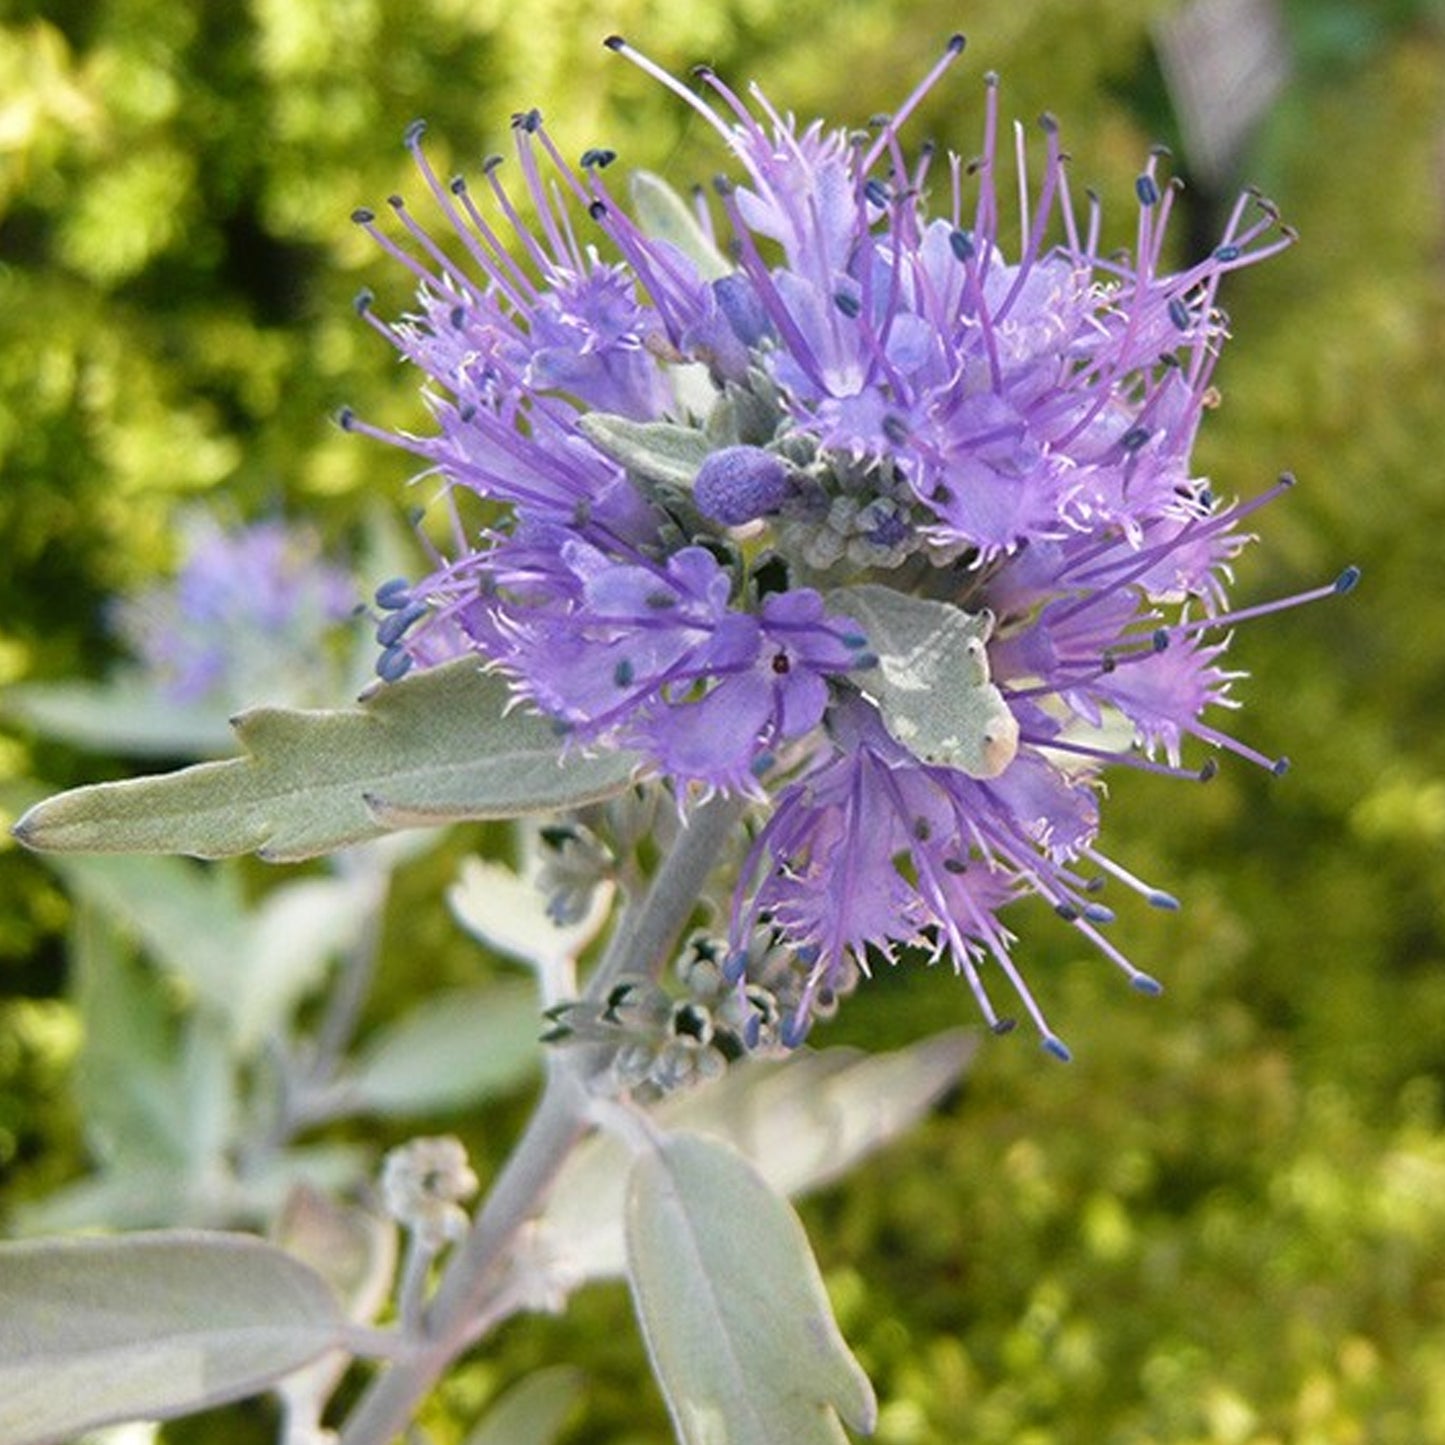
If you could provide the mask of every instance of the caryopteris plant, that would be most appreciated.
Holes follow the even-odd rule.
[[[835,1441],[875,1419],[872,1389],[838,1333],[802,1230],[781,1194],[831,1174],[921,1110],[963,1067],[971,1044],[950,1036],[875,1059],[802,1048],[812,1029],[880,965],[947,962],[1000,1035],[1019,1017],[1056,1060],[1070,1052],[1025,981],[1009,917],[1017,899],[1040,896],[1139,992],[1161,990],[1109,937],[1105,884],[1177,905],[1099,846],[1104,777],[1119,767],[1197,781],[1222,753],[1283,770],[1213,719],[1231,700],[1230,632],[1248,617],[1351,588],[1355,571],[1304,595],[1235,611],[1227,585],[1257,512],[1291,484],[1232,501],[1191,470],[1191,451],[1227,332],[1218,292],[1229,273],[1279,254],[1292,240],[1267,203],[1242,196],[1211,252],[1170,270],[1164,246],[1176,190],[1152,155],[1138,178],[1132,250],[1115,251],[1096,201],[1075,199],[1057,124],[1004,130],[996,78],[985,80],[982,151],[974,161],[907,144],[908,118],[964,51],[957,36],[897,110],[856,131],[804,124],[703,69],[693,90],[616,36],[607,45],[669,89],[719,135],[731,175],[687,199],[646,173],[613,190],[613,152],[591,148],[572,163],[534,110],[514,116],[513,184],[496,158],[473,180],[435,174],[418,124],[407,133],[430,222],[401,198],[354,218],[416,283],[415,310],[389,321],[364,294],[359,314],[424,375],[430,428],[403,435],[346,412],[343,427],[411,452],[440,496],[426,566],[374,588],[378,680],[354,709],[255,708],[234,719],[243,756],[58,796],[32,810],[15,830],[34,849],[311,857],[412,826],[529,817],[522,878],[480,862],[456,896],[469,929],[535,967],[543,1094],[511,1158],[471,1213],[478,1181],[455,1140],[417,1139],[388,1156],[380,1194],[407,1239],[394,1288],[339,1294],[324,1265],[342,1217],[315,1204],[309,1258],[243,1235],[157,1233],[11,1247],[0,1270],[0,1439],[43,1442],[109,1419],[170,1416],[271,1387],[286,1400],[285,1440],[380,1445],[399,1436],[448,1367],[518,1311],[555,1307],[584,1279],[622,1269],[679,1438],[692,1444]],[[327,1405],[349,1358],[375,1361],[349,1411]],[[844,1145],[836,1120],[866,1102],[876,1122]],[[332,1082],[378,1076],[376,1057]]]

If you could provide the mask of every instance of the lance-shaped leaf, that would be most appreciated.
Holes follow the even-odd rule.
[[[630,1286],[652,1362],[683,1445],[847,1445],[839,1415],[857,1430],[871,1431],[877,1417],[873,1388],[841,1337],[803,1228],[791,1208],[742,1157],[725,1145],[680,1133],[641,1154],[631,1172],[626,1223]]]
[[[540,1057],[538,1039],[546,1021],[541,1019],[535,989],[529,982],[509,981],[478,988],[452,990],[430,997],[387,1026],[363,1046],[354,1069],[339,1088],[340,1101],[350,1108],[387,1117],[448,1112],[515,1088],[536,1071]]]
[[[590,757],[567,751],[550,721],[523,709],[507,710],[512,697],[504,680],[463,659],[378,690],[356,708],[315,711],[263,707],[239,715],[233,726],[248,755],[166,774],[75,789],[34,806],[16,825],[15,835],[29,847],[51,851],[173,853],[215,858],[254,851],[275,862],[308,858],[400,828],[477,818],[501,818],[574,807],[611,796],[627,786],[639,759],[623,751]]]
[[[978,779],[996,777],[1012,762],[1018,747],[1018,725],[1000,691],[991,684],[986,646],[994,621],[989,613],[971,614],[946,603],[913,597],[874,583],[836,589],[828,595],[831,608],[859,622],[878,661],[877,669],[860,675],[862,688],[876,704],[889,731],[922,761],[952,767]]]
[[[0,1247],[0,1439],[7,1445],[45,1445],[106,1423],[135,1419],[164,1419],[206,1408],[261,1391],[344,1341],[345,1319],[329,1288],[316,1272],[282,1251],[249,1236],[176,1232],[123,1237],[22,1243]]]
[[[734,269],[703,229],[694,210],[676,190],[654,173],[638,170],[630,177],[629,188],[633,219],[648,238],[669,242],[691,260],[704,280],[714,280],[730,274]]]
[[[773,1189],[792,1197],[829,1184],[908,1129],[957,1081],[977,1051],[977,1035],[951,1030],[891,1052],[871,1054],[848,1048],[797,1051],[784,1062],[746,1061],[734,1065],[718,1080],[663,1100],[653,1115],[660,1127],[710,1135],[740,1150]],[[619,1140],[601,1132],[583,1142],[568,1158],[543,1214],[560,1279],[568,1289],[590,1279],[620,1277],[626,1269],[622,1222],[628,1157]]]
[[[222,755],[230,750],[231,734],[222,709],[168,699],[154,684],[136,672],[125,672],[103,683],[68,682],[24,684],[5,689],[0,708],[46,735],[110,754],[174,759],[188,757]]]

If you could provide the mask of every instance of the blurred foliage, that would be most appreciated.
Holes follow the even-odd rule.
[[[1051,918],[1020,912],[1021,958],[1079,1061],[1062,1070],[1018,1038],[988,1046],[967,1090],[905,1146],[805,1211],[841,1314],[883,1400],[882,1445],[1413,1445],[1445,1435],[1445,652],[1439,542],[1445,520],[1445,28],[1434,0],[1290,0],[1295,72],[1239,176],[1263,184],[1304,238],[1284,259],[1236,278],[1227,298],[1238,339],[1219,370],[1225,405],[1204,426],[1200,464],[1224,493],[1255,493],[1286,466],[1302,484],[1258,519],[1262,541],[1237,569],[1246,601],[1278,595],[1358,561],[1367,579],[1358,596],[1248,626],[1235,640],[1245,738],[1296,760],[1282,781],[1231,764],[1204,790],[1127,776],[1113,783],[1104,845],[1186,900],[1179,917],[1122,908],[1117,936],[1170,990],[1140,1001]],[[413,385],[349,308],[363,284],[399,310],[406,285],[346,220],[353,206],[420,190],[399,142],[406,122],[427,115],[442,173],[504,146],[507,115],[540,104],[569,153],[601,142],[683,184],[724,164],[704,126],[598,43],[618,29],[677,70],[704,59],[739,84],[755,76],[784,107],[853,122],[894,102],[960,22],[969,28],[971,69],[932,96],[915,128],[969,154],[977,143],[979,73],[998,69],[1010,113],[1061,117],[1079,184],[1096,184],[1127,242],[1132,178],[1150,141],[1173,138],[1149,31],[1171,0],[976,0],[964,12],[939,0],[735,0],[667,5],[647,0],[251,0],[10,0],[0,30],[0,682],[98,673],[110,657],[100,604],[170,564],[177,504],[220,491],[237,513],[304,512],[336,542],[357,540],[368,498],[408,499],[395,459],[327,423],[342,402],[388,425],[422,425]],[[81,1170],[81,1133],[66,1083],[78,1025],[62,998],[58,941],[69,907],[53,875],[9,849],[0,867],[0,1176],[12,1201],[40,1195]],[[620,1289],[588,1291],[566,1319],[519,1326],[458,1374],[431,1412],[442,1441],[524,1367],[572,1357],[589,1369],[589,1410],[568,1441],[636,1445],[668,1438]],[[466,977],[471,954],[438,905],[441,864],[402,883],[407,927],[388,938],[373,1025],[435,984]],[[896,971],[863,989],[827,1040],[896,1044],[972,1011],[965,990],[942,972]],[[0,802],[119,772],[125,765],[13,736],[0,741]],[[267,1439],[261,1406],[168,1429],[172,1439]],[[1192,192],[1182,235],[1206,235],[1221,198]],[[494,1167],[507,1116],[477,1146]]]

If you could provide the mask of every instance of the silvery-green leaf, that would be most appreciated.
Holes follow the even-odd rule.
[[[535,1371],[507,1389],[463,1441],[463,1445],[551,1445],[581,1393],[582,1373],[571,1366],[554,1366]]]
[[[142,1173],[162,1173],[166,1162],[179,1169],[186,1158],[184,1117],[179,1102],[183,1096],[174,1006],[156,973],[141,968],[123,949],[108,914],[82,901],[77,908],[69,943],[70,986],[84,1034],[76,1068],[76,1095],[92,1153],[105,1164],[138,1164]]]
[[[431,996],[367,1041],[344,1085],[344,1097],[355,1110],[388,1116],[429,1114],[450,1111],[516,1087],[532,1075],[540,1059],[538,1040],[543,1024],[534,987],[520,981],[505,981],[478,988],[453,991]]]
[[[463,659],[380,689],[355,708],[313,711],[266,707],[240,714],[233,725],[248,755],[168,774],[74,789],[36,805],[15,825],[15,835],[29,847],[50,851],[176,853],[215,858],[254,851],[274,861],[296,860],[335,850],[396,828],[472,818],[501,818],[579,806],[614,795],[628,785],[639,759],[618,751],[595,757],[566,752],[550,721],[519,707],[507,712],[511,692],[505,682]]]
[[[369,1175],[374,1161],[369,1151],[360,1145],[320,1144],[297,1147],[271,1154],[241,1177],[223,1174],[198,1177],[188,1163],[137,1157],[106,1165],[98,1175],[70,1184],[15,1209],[15,1232],[27,1236],[100,1228],[116,1230],[152,1229],[173,1226],[215,1228],[260,1225],[272,1218],[299,1181],[336,1191],[351,1190]]]
[[[14,1230],[18,1236],[54,1235],[89,1229],[130,1230],[200,1222],[191,1217],[189,1194],[190,1169],[185,1163],[156,1159],[127,1158],[105,1166],[101,1173],[51,1191],[39,1199],[22,1203],[15,1209]]]
[[[327,1282],[352,1322],[369,1323],[379,1314],[388,1296],[397,1254],[397,1231],[393,1221],[354,1205],[344,1204],[304,1180],[292,1190],[270,1232],[271,1241],[290,1255],[311,1266]]]
[[[85,1429],[122,1420],[170,1418],[256,1393],[343,1342],[345,1324],[339,1306],[319,1274],[283,1252],[250,1236],[170,1232],[126,1237],[19,1243],[0,1247],[0,1439],[8,1445],[42,1445],[69,1439]]]
[[[230,1174],[229,1148],[239,1113],[239,1083],[234,1055],[230,1048],[229,1028],[224,1018],[205,1010],[191,1010],[185,1021],[182,1050],[183,1095],[177,1102],[185,1119],[187,1150],[193,1177],[199,1180]]]
[[[734,1146],[752,1162],[773,1189],[796,1196],[832,1182],[915,1123],[964,1072],[977,1049],[977,1035],[956,1031],[941,1034],[893,1052],[871,1054],[847,1048],[797,1052],[783,1063],[736,1063],[718,1080],[666,1100],[654,1113],[660,1126],[710,1135]],[[566,1287],[621,1275],[626,1265],[621,1223],[628,1155],[617,1139],[598,1133],[572,1152],[551,1194],[542,1217]]]
[[[864,584],[834,589],[827,598],[832,609],[859,622],[879,667],[858,675],[864,692],[875,702],[889,731],[920,760],[957,769],[973,777],[992,778],[1005,771],[1018,749],[1018,724],[998,689],[991,682],[986,647],[993,620],[988,613],[970,614],[946,603],[910,596],[881,585]]]
[[[456,918],[475,938],[506,956],[535,967],[548,977],[559,962],[574,959],[599,930],[609,911],[614,890],[610,882],[597,886],[587,915],[577,923],[560,926],[548,915],[545,895],[536,883],[503,865],[473,856],[464,860],[458,880],[448,889],[447,900]]]
[[[644,480],[690,490],[698,471],[712,449],[708,437],[700,430],[664,422],[637,422],[622,416],[601,412],[590,412],[578,417],[578,426],[597,447],[636,476]]]
[[[271,889],[251,911],[245,953],[231,973],[230,1015],[234,1049],[249,1055],[288,1020],[301,999],[321,984],[330,962],[355,947],[379,907],[380,896],[364,873],[342,874],[331,877],[302,879]]]
[[[347,1205],[303,1181],[292,1191],[271,1230],[271,1241],[316,1270],[333,1290],[350,1321],[367,1325],[377,1317],[391,1293],[397,1258],[397,1228],[392,1221],[357,1206]],[[300,1432],[303,1424],[314,1429],[350,1361],[346,1351],[328,1353],[286,1379],[276,1388],[286,1415],[286,1439],[313,1438]]]
[[[139,672],[123,671],[101,684],[76,681],[19,684],[3,690],[3,710],[44,734],[74,745],[112,755],[160,758],[212,757],[230,752],[234,737],[223,713],[206,705],[180,703],[166,696]]]
[[[58,870],[72,889],[128,929],[154,961],[184,981],[205,1005],[223,1013],[229,1010],[244,967],[250,927],[237,872],[221,869],[207,869],[179,859],[121,856],[65,857],[55,860]]]
[[[704,231],[693,209],[677,191],[654,173],[640,169],[632,174],[629,184],[632,216],[641,231],[650,238],[670,243],[691,260],[704,280],[714,280],[729,274],[735,270]]]
[[[666,1398],[681,1445],[847,1445],[839,1415],[857,1430],[870,1431],[877,1418],[872,1387],[839,1332],[803,1227],[790,1207],[739,1154],[725,1145],[695,1135],[675,1134],[639,1154],[629,1175],[626,1221],[629,1284],[653,1368]]]

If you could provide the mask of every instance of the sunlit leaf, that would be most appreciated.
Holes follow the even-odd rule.
[[[876,1419],[876,1401],[867,1378],[842,1339],[803,1228],[791,1208],[740,1155],[724,1144],[682,1133],[640,1153],[629,1176],[626,1223],[629,1283],[651,1360],[683,1445],[847,1445],[839,1415],[857,1430],[870,1431]]]
[[[713,1136],[734,1146],[752,1162],[772,1188],[789,1195],[801,1194],[842,1177],[867,1155],[903,1133],[962,1075],[977,1047],[976,1035],[949,1031],[894,1052],[871,1054],[848,1048],[798,1052],[784,1062],[734,1065],[721,1079],[665,1101],[654,1115],[662,1126]],[[599,1133],[572,1152],[543,1215],[567,1284],[621,1275],[626,1265],[621,1218],[628,1156],[617,1140]]]
[[[321,1276],[281,1251],[250,1236],[173,1232],[113,1238],[21,1243],[0,1247],[0,1439],[7,1445],[42,1445],[99,1425],[136,1418],[169,1418],[258,1392],[342,1342],[345,1319]]]
[[[545,895],[537,883],[500,864],[474,857],[464,860],[458,880],[448,889],[447,898],[455,917],[474,937],[502,954],[548,973],[562,960],[574,959],[603,923],[611,903],[613,885],[603,881],[595,891],[589,911],[578,923],[559,926],[548,914]]]
[[[16,826],[15,835],[30,847],[52,851],[170,853],[217,857],[256,851],[275,862],[307,858],[400,828],[473,818],[510,817],[583,805],[618,793],[629,783],[638,759],[617,751],[594,757],[567,752],[549,720],[520,708],[506,709],[511,697],[506,682],[464,659],[380,689],[355,709],[312,711],[264,707],[239,715],[234,728],[248,755],[156,776],[85,787],[55,796],[31,809]]]
[[[877,668],[859,674],[862,689],[874,700],[891,734],[923,761],[948,766],[982,779],[998,776],[1014,758],[1018,743],[1018,724],[998,689],[991,682],[985,645],[994,623],[987,613],[972,615],[946,603],[910,596],[881,585],[866,584],[835,589],[828,596],[831,607],[859,623],[878,662]]]

